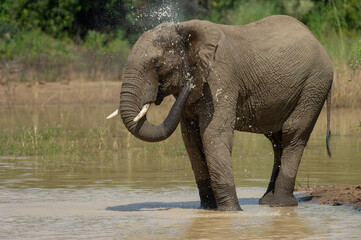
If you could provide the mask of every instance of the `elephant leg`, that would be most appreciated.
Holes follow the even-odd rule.
[[[296,177],[298,169],[303,152],[323,105],[324,101],[328,94],[325,91],[325,98],[304,94],[300,98],[299,103],[284,124],[282,128],[282,144],[281,167],[277,178],[275,184],[274,194],[270,202],[269,206],[295,206],[299,204],[293,194]],[[319,92],[315,92],[315,94],[320,94]]]
[[[233,129],[220,124],[227,124],[227,120],[213,115],[212,120],[205,125],[201,125],[201,133],[204,150],[211,181],[211,185],[217,204],[217,210],[224,211],[238,211],[242,210],[239,204],[233,177],[232,164],[231,158],[233,138]]]
[[[269,206],[296,206],[299,204],[293,194],[296,177],[301,158],[305,147],[304,143],[302,143],[295,145],[292,144],[292,140],[284,142],[284,148],[282,154],[280,171],[275,183],[275,187],[273,195],[269,202]],[[297,138],[291,138],[295,141],[301,141]]]
[[[202,142],[200,135],[199,125],[198,122],[192,121],[184,117],[181,120],[181,128],[183,140],[191,163],[197,185],[198,186],[201,203],[201,208],[208,209],[217,209],[217,204],[211,186],[209,172],[205,158]]]
[[[281,136],[282,134],[280,130],[279,132],[271,134],[272,135],[264,135],[271,141],[274,153],[274,163],[272,173],[268,187],[265,194],[263,196],[259,201],[260,206],[261,205],[268,205],[273,197],[275,187],[275,183],[278,176],[281,165],[282,148],[281,141]]]

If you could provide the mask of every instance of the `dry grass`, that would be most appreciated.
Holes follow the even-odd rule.
[[[42,83],[36,82],[31,83],[15,82],[11,82],[4,86],[0,86],[0,105],[11,107],[17,105],[39,105],[43,106],[51,104],[66,104],[109,103],[113,103],[117,104],[119,100],[119,94],[121,86],[121,82],[105,81],[93,82],[78,80],[74,80],[67,82],[53,82],[49,83],[43,82]]]
[[[354,108],[361,107],[361,70],[353,71],[347,66],[343,65],[335,68],[334,80],[332,92],[332,107],[352,107]]]
[[[26,70],[26,74],[28,81],[24,83],[24,71],[18,63],[11,68],[4,67],[0,68],[0,105],[7,105],[10,107],[15,104],[25,104],[29,103],[34,104],[61,103],[80,103],[88,99],[96,100],[98,97],[101,102],[114,100],[118,100],[120,88],[121,71],[107,71],[99,69],[90,69],[87,71],[80,71],[70,70],[72,66],[63,67],[61,72],[55,69],[53,74],[58,74],[55,82],[47,82],[44,78],[44,73],[40,75],[38,70]],[[353,71],[347,65],[335,66],[334,82],[332,92],[332,106],[336,107],[361,108],[361,71]],[[105,88],[104,92],[96,94],[90,90],[98,87]],[[68,87],[72,91],[64,93]]]

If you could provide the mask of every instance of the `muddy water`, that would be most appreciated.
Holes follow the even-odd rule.
[[[0,107],[0,121],[1,131],[10,130],[58,125],[75,132],[91,128],[99,129],[100,134],[88,137],[99,138],[101,144],[91,151],[85,148],[72,153],[54,154],[46,154],[36,153],[25,156],[5,155],[0,157],[0,239],[242,239],[293,238],[297,239],[338,238],[358,238],[361,234],[361,213],[346,207],[336,207],[301,202],[299,206],[294,208],[271,208],[258,205],[258,200],[264,192],[271,172],[273,157],[270,143],[262,135],[239,133],[235,135],[233,158],[233,167],[239,200],[244,211],[235,213],[224,213],[198,209],[199,200],[190,166],[181,139],[179,130],[169,139],[160,143],[144,143],[130,136],[119,121],[105,121],[104,117],[112,111],[114,106],[106,105],[56,105],[48,107],[15,106],[12,110]],[[297,180],[297,186],[333,184],[361,184],[361,147],[360,110],[335,109],[332,113],[332,133],[331,148],[333,156],[328,158],[324,142],[325,116],[322,112],[303,157]],[[150,118],[155,122],[161,121],[166,112],[162,107],[152,111]],[[59,141],[64,141],[65,136],[59,136]]]

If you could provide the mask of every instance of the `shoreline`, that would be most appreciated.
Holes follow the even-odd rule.
[[[308,197],[313,198],[308,202],[312,202],[322,204],[328,204],[334,206],[347,206],[352,207],[357,210],[361,212],[361,185],[347,185],[343,184],[341,185],[318,186],[312,187],[306,187],[295,189],[295,192],[303,192],[305,193],[300,195],[303,197]]]

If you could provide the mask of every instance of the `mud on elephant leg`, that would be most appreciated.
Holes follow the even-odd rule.
[[[282,144],[281,140],[282,134],[280,130],[279,132],[271,134],[272,135],[264,135],[271,141],[274,153],[274,163],[272,173],[268,187],[265,194],[263,196],[259,201],[260,206],[261,205],[269,205],[272,198],[273,198],[276,180],[279,174],[279,172],[281,165],[282,148]]]
[[[183,140],[191,163],[197,185],[198,186],[201,203],[201,208],[206,209],[217,209],[217,204],[211,186],[209,172],[205,158],[203,147],[200,135],[199,126],[198,122],[192,121],[184,117],[181,120],[181,128]]]

